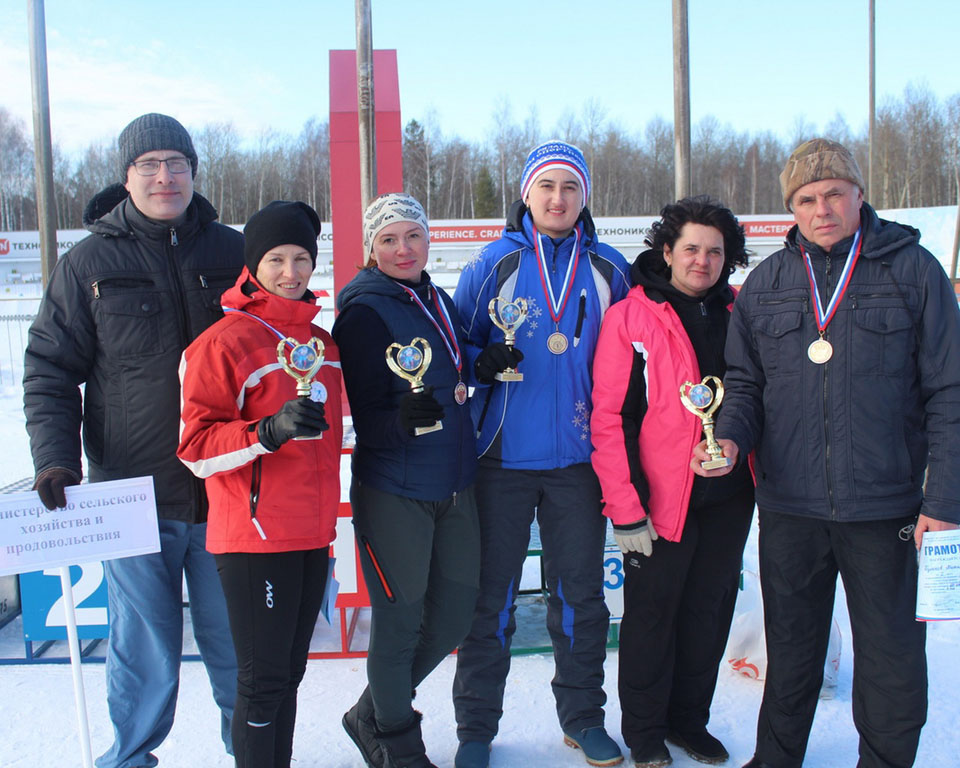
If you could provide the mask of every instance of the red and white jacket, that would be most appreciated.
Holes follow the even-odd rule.
[[[610,307],[603,320],[594,359],[591,428],[593,448],[591,462],[601,482],[605,515],[618,525],[628,525],[649,516],[659,537],[678,542],[684,529],[694,477],[690,464],[695,445],[702,439],[702,421],[685,408],[680,399],[680,387],[684,382],[699,383],[701,377],[695,351],[676,312],[667,301],[652,301],[641,286],[635,286],[624,300]],[[646,478],[649,489],[649,505],[645,508],[634,482],[640,472]],[[624,415],[624,403],[632,403],[630,414]],[[635,414],[642,414],[637,433]]]
[[[179,458],[195,475],[205,479],[209,505],[206,545],[209,552],[283,552],[327,547],[335,537],[336,516],[340,498],[340,460],[342,437],[341,374],[338,350],[329,334],[312,323],[318,311],[315,302],[285,299],[261,289],[245,268],[236,284],[221,299],[225,310],[235,309],[204,332],[184,352],[180,367],[182,392]],[[315,336],[325,344],[324,361],[315,378],[326,387],[325,418],[330,426],[321,439],[286,442],[272,454],[257,440],[258,420],[275,413],[284,403],[296,397],[296,381],[282,368],[276,352],[280,337],[265,322],[285,337],[304,343]],[[241,288],[247,283],[256,288],[249,296]]]

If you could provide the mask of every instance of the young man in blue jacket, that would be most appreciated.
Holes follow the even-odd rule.
[[[564,142],[550,140],[531,151],[521,178],[521,197],[510,209],[502,238],[486,246],[465,268],[454,296],[467,340],[465,369],[475,374],[472,407],[480,460],[476,486],[481,530],[481,591],[472,627],[458,654],[454,699],[460,745],[455,762],[457,768],[486,768],[500,717],[512,636],[515,630],[514,606],[534,515],[539,523],[548,596],[548,626],[554,647],[556,673],[552,684],[565,743],[583,750],[590,765],[605,766],[622,762],[620,748],[604,731],[603,667],[609,616],[602,593],[602,563],[606,524],[601,512],[599,483],[591,468],[589,423],[592,361],[601,320],[607,307],[627,295],[629,268],[620,252],[599,242],[588,208],[590,174],[580,150]],[[500,305],[526,302],[527,317],[516,326],[516,345],[506,345],[504,332],[490,317],[490,302],[498,299]],[[507,369],[518,368],[523,380],[500,380]]]
[[[852,153],[836,142],[814,138],[795,149],[780,177],[784,203],[797,219],[782,249],[758,265],[747,279],[735,303],[726,345],[725,400],[715,431],[727,457],[744,460],[754,450],[760,527],[759,550],[768,664],[754,756],[745,768],[798,768],[802,764],[817,703],[830,630],[837,573],[843,578],[853,635],[853,719],[860,735],[859,768],[907,768],[913,764],[926,714],[925,625],[915,620],[918,548],[923,532],[955,528],[960,520],[960,477],[952,463],[960,451],[960,314],[954,292],[938,260],[920,246],[917,229],[881,219],[863,199],[863,178]],[[695,473],[708,476],[726,473],[731,468],[703,471],[704,443],[699,444],[692,463]]]

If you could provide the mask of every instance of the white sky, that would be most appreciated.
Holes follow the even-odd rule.
[[[167,112],[191,128],[211,122],[232,122],[245,140],[253,144],[264,130],[297,135],[308,117],[328,118],[328,51],[356,46],[353,0],[284,0],[280,3],[168,0],[161,15],[155,3],[55,0],[45,3],[53,136],[70,153],[98,140],[111,142],[130,119],[148,111]],[[567,115],[579,115],[590,99],[626,131],[639,133],[656,114],[673,121],[671,0],[575,2],[560,0],[547,4],[525,0],[496,0],[464,4],[440,0],[372,0],[374,47],[397,49],[403,122],[434,116],[443,134],[478,141],[489,135],[498,106],[506,101],[517,124],[535,112],[544,137]],[[856,132],[867,122],[867,0],[809,0],[803,3],[689,0],[693,124],[710,114],[739,131],[771,130],[786,139],[799,118],[821,129],[839,113]],[[879,0],[877,4],[877,103],[901,97],[907,84],[926,85],[940,101],[960,91],[959,3],[949,0]],[[32,126],[26,0],[0,0],[0,104]]]

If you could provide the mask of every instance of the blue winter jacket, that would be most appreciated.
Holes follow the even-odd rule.
[[[352,465],[353,477],[381,491],[425,501],[442,501],[473,483],[476,467],[472,427],[467,404],[458,404],[453,393],[460,378],[438,331],[398,283],[375,268],[362,270],[336,297],[340,313],[331,332],[340,350],[342,371],[357,436]],[[412,390],[409,382],[393,373],[386,365],[385,350],[392,343],[409,344],[417,336],[429,341],[433,360],[422,378],[444,410],[441,430],[413,437],[400,427],[398,417],[400,400]],[[423,281],[412,287],[442,328],[432,294],[436,293],[447,308],[455,331],[460,326],[452,300],[423,273]]]
[[[532,218],[524,205],[518,201],[512,206],[502,238],[485,246],[464,268],[454,296],[467,341],[465,369],[474,377],[474,362],[489,343],[504,341],[504,333],[492,323],[487,310],[490,300],[498,296],[510,300],[522,296],[528,303],[528,318],[517,328],[516,347],[525,355],[518,368],[525,378],[520,382],[496,382],[491,386],[470,380],[477,388],[470,405],[477,432],[477,452],[482,461],[512,469],[554,469],[591,461],[590,421],[593,357],[602,317],[609,306],[624,297],[630,288],[629,267],[620,252],[597,241],[594,224],[586,207],[579,220],[578,262],[569,296],[558,326],[553,322],[535,251]],[[559,295],[573,252],[575,237],[573,233],[558,243],[543,234],[540,238],[555,296]],[[562,354],[554,354],[547,346],[548,337],[557,330],[565,335],[569,344]]]

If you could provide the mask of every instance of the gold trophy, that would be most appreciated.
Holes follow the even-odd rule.
[[[492,322],[504,333],[504,343],[509,347],[513,347],[515,342],[516,330],[524,321],[527,315],[527,301],[521,297],[508,301],[502,297],[498,296],[490,300],[488,307],[488,312]],[[509,367],[495,375],[496,380],[506,382],[518,382],[523,380],[523,374],[518,372],[513,368]]]
[[[712,458],[700,464],[704,470],[711,470],[728,466],[731,462],[729,458],[723,455],[723,450],[716,441],[713,430],[714,424],[713,415],[721,403],[724,393],[722,382],[718,377],[710,375],[703,378],[700,383],[694,384],[688,381],[683,383],[680,388],[680,397],[684,406],[701,419],[707,444],[706,450]],[[716,395],[709,385],[713,384]]]
[[[327,390],[321,382],[312,380],[324,362],[324,343],[314,336],[306,344],[289,337],[280,341],[277,347],[278,361],[288,375],[297,381],[296,391],[298,397],[311,399],[316,402],[326,403],[327,398]],[[305,440],[322,439],[322,433],[314,436],[297,436],[293,440]]]
[[[432,350],[429,342],[421,337],[416,337],[407,345],[402,345],[396,342],[387,347],[385,353],[387,366],[397,375],[405,379],[410,383],[412,392],[419,393],[424,390],[423,378],[432,360]],[[415,437],[443,429],[442,421],[437,421],[434,425],[423,427],[416,427],[414,431]]]

